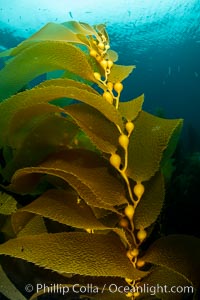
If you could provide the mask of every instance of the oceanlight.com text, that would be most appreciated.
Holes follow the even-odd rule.
[[[164,286],[157,284],[158,285],[153,285],[145,284],[142,286],[118,286],[115,284],[110,284],[109,287],[109,292],[112,293],[117,293],[115,292],[124,293],[129,293],[127,292],[136,293],[153,295],[160,294],[169,294],[167,293],[176,294],[174,293],[182,294],[180,293],[189,294],[194,293],[194,288],[191,286],[174,286],[162,285]]]
[[[31,284],[27,284],[25,287],[26,292],[30,293],[35,292],[45,293],[50,294],[56,294],[65,295],[71,292],[77,294],[100,294],[105,292],[126,294],[129,293],[135,294],[134,293],[154,295],[159,294],[190,294],[194,293],[194,288],[191,286],[178,286],[158,285],[160,284],[154,285],[145,284],[142,286],[118,285],[114,284],[104,284],[102,288],[92,284],[82,285],[77,283],[69,286],[56,283],[47,285],[38,283],[35,287]]]

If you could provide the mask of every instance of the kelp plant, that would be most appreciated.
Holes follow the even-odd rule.
[[[120,96],[123,89],[122,81],[133,71],[134,66],[125,66],[117,64],[118,54],[110,49],[109,38],[104,25],[91,26],[80,22],[71,21],[61,24],[50,23],[19,45],[0,54],[4,58],[5,66],[0,72],[0,132],[2,192],[0,196],[1,231],[3,235],[0,247],[1,260],[0,279],[0,292],[10,299],[25,299],[22,286],[26,282],[25,278],[21,278],[21,287],[17,290],[14,282],[4,263],[5,256],[9,256],[16,261],[24,262],[23,268],[30,267],[29,261],[38,267],[38,273],[52,271],[52,277],[60,276],[63,285],[73,291],[74,284],[93,284],[97,290],[86,290],[79,296],[94,299],[146,299],[152,298],[171,299],[171,294],[158,289],[153,293],[141,288],[147,286],[167,285],[168,291],[173,286],[192,286],[197,289],[199,283],[200,241],[194,237],[183,235],[164,236],[144,248],[143,243],[149,236],[162,208],[164,199],[164,183],[162,168],[174,152],[182,124],[182,119],[170,120],[156,117],[142,110],[143,96],[124,102],[120,102]],[[32,80],[43,74],[46,80],[34,85]],[[183,290],[173,294],[173,299],[183,299]],[[40,293],[34,289],[31,299],[37,298]],[[57,228],[53,230],[49,223],[51,219]],[[113,286],[122,287],[113,291]],[[44,289],[42,293],[49,292]]]

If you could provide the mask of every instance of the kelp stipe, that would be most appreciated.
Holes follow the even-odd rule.
[[[91,283],[98,287],[99,293],[85,292],[93,299],[144,299],[151,297],[162,299],[171,299],[170,293],[163,293],[158,289],[153,297],[148,291],[142,293],[141,287],[149,285],[185,286],[191,285],[198,288],[200,240],[190,236],[175,235],[159,238],[144,252],[143,242],[148,239],[153,225],[161,212],[165,194],[162,167],[169,160],[175,149],[183,123],[181,119],[169,120],[156,117],[142,110],[144,96],[125,102],[120,102],[120,96],[124,87],[122,82],[133,70],[135,66],[123,66],[116,63],[118,54],[110,49],[109,38],[104,25],[91,26],[87,24],[71,21],[60,25],[50,23],[24,42],[4,55],[9,55],[6,66],[0,72],[0,91],[2,101],[0,105],[0,145],[2,149],[4,164],[0,171],[3,179],[0,212],[2,216],[1,228],[6,240],[0,244],[0,254],[31,262],[39,267],[38,277],[44,268],[52,270],[55,281],[59,273],[63,284],[73,290],[73,284]],[[8,278],[5,266],[0,270],[1,292],[12,299],[25,299]],[[45,73],[49,79],[32,88],[17,92],[37,76]],[[125,287],[123,293],[117,291],[113,294],[108,290],[111,283]],[[52,230],[47,220],[56,221],[57,230]],[[29,202],[26,206],[19,196],[30,196]],[[173,299],[181,299],[183,293],[173,293]],[[55,78],[58,70],[63,70],[61,78]],[[31,299],[38,297],[36,292]]]

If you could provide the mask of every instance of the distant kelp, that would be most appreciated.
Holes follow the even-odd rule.
[[[86,293],[88,298],[97,299],[112,299],[107,287],[104,291],[105,284],[111,282],[130,289],[116,294],[119,299],[151,298],[152,294],[145,295],[136,291],[136,287],[141,287],[145,284],[176,285],[191,285],[196,288],[198,284],[200,260],[200,240],[186,236],[173,236],[163,237],[151,243],[150,233],[162,209],[165,196],[165,179],[162,168],[169,162],[176,147],[182,126],[183,119],[172,120],[159,118],[143,111],[144,95],[125,102],[120,101],[121,92],[124,88],[122,81],[134,70],[134,66],[116,65],[118,54],[110,50],[109,38],[104,25],[91,26],[87,24],[72,21],[60,24],[49,23],[38,32],[15,48],[5,53],[10,55],[4,68],[0,73],[1,81],[0,128],[0,144],[2,151],[2,166],[0,170],[4,192],[0,197],[2,221],[0,228],[7,240],[0,245],[0,254],[13,257],[17,260],[30,262],[39,267],[37,279],[49,269],[54,271],[53,276],[60,275],[69,289],[76,283],[92,280],[103,294],[93,295]],[[44,72],[49,79],[52,74],[47,72],[64,70],[62,73],[54,72],[53,76],[58,77],[42,82],[33,88],[28,89],[28,82]],[[0,274],[6,284],[13,290],[13,283],[7,279],[7,271],[5,267]],[[171,294],[161,294],[159,290],[154,293],[160,299],[171,299]],[[151,246],[145,250],[142,246],[146,238]],[[181,299],[180,293],[174,293],[172,299]],[[5,288],[0,287],[0,292],[6,295]],[[40,293],[35,293],[30,299],[35,299]],[[18,92],[26,84],[26,90]],[[18,299],[23,299],[23,295],[18,294]],[[10,294],[11,300],[16,298]]]

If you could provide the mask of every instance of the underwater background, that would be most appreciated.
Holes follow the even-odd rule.
[[[152,114],[168,119],[179,118],[185,119],[181,136],[176,151],[162,170],[165,177],[165,202],[161,213],[152,229],[150,238],[144,245],[144,249],[149,247],[151,243],[161,237],[173,234],[184,234],[200,238],[199,198],[200,176],[200,0],[101,0],[97,1],[91,0],[7,0],[0,0],[0,52],[15,46],[33,34],[49,22],[61,23],[72,20],[92,24],[105,23],[110,38],[111,48],[119,54],[118,64],[127,65],[136,65],[136,69],[124,82],[124,87],[121,98],[123,102],[133,99],[144,93],[145,97],[143,109]],[[12,259],[8,257],[2,260],[7,267],[9,271],[20,287],[21,279],[17,271],[13,273],[13,266],[20,266],[12,264]],[[22,278],[34,277],[38,271],[36,267],[28,269],[21,269]],[[42,75],[32,81],[30,85],[32,86],[47,78]],[[53,232],[59,230],[54,223],[50,221],[49,226]],[[0,69],[4,67],[4,58],[0,58]],[[8,300],[0,292],[0,300]],[[5,236],[0,236],[0,245]],[[200,290],[196,298],[200,300]],[[26,202],[28,198],[24,197],[22,201]],[[47,295],[40,299],[49,299]],[[190,294],[186,299],[192,299]]]
[[[179,146],[173,158],[173,168],[170,164],[169,172],[173,173],[166,195],[167,200],[164,224],[166,233],[184,233],[200,236],[199,230],[200,226],[198,214],[199,208],[198,202],[200,179],[200,54],[200,0],[131,0],[105,1],[81,0],[77,1],[59,0],[55,1],[39,0],[30,1],[22,0],[12,0],[8,1],[0,0],[0,51],[16,46],[20,42],[34,33],[48,22],[54,22],[59,23],[72,20],[86,22],[92,25],[102,23],[106,24],[111,43],[111,48],[119,53],[118,63],[128,65],[132,64],[136,65],[136,69],[125,81],[125,87],[121,97],[123,101],[132,99],[144,93],[145,97],[144,110],[162,117],[171,118],[184,118],[184,126]],[[0,61],[0,67],[3,67],[3,61]]]

